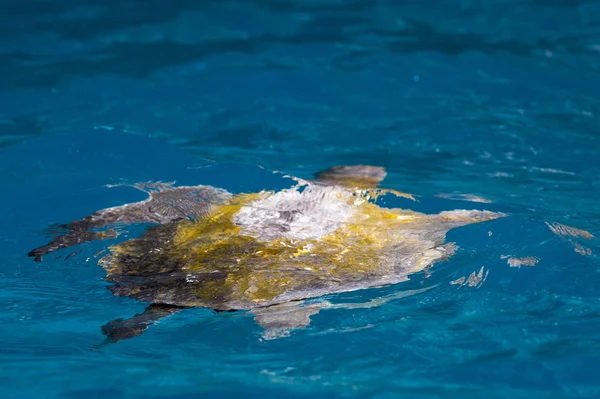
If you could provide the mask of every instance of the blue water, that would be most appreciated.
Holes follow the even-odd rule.
[[[600,241],[555,235],[545,222],[560,223],[600,236],[600,1],[588,0],[406,0],[203,0],[199,1],[107,0],[5,0],[0,3],[0,188],[0,398],[193,398],[222,397],[298,398],[600,398]],[[204,308],[174,314],[136,338],[98,349],[103,323],[142,311],[146,304],[112,296],[94,255],[116,240],[80,245],[82,252],[66,260],[68,249],[35,264],[26,253],[49,240],[50,228],[107,207],[143,199],[143,194],[127,187],[106,188],[110,184],[159,180],[190,184],[212,184],[237,193],[280,188],[282,178],[273,169],[305,178],[328,166],[362,163],[381,165],[389,170],[385,186],[417,195],[418,202],[389,203],[426,212],[464,208],[507,212],[510,217],[453,230],[447,237],[461,248],[457,255],[400,285],[328,296],[330,302],[361,302],[427,286],[431,290],[368,309],[333,309],[314,315],[310,326],[281,340],[261,341],[261,329],[247,312],[216,314]],[[478,286],[450,284],[483,268],[488,277]],[[510,267],[506,257],[536,257],[536,266]],[[488,199],[487,203],[464,201],[466,194]],[[128,237],[139,235],[141,228],[131,228]]]

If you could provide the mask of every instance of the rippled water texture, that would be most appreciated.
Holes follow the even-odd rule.
[[[351,0],[47,1],[4,0],[0,5],[0,269],[0,398],[193,398],[206,397],[507,398],[600,398],[600,270],[600,185],[600,2],[592,0],[485,0],[437,1]],[[400,198],[383,205],[408,207],[428,213],[460,208],[506,212],[508,217],[451,230],[447,238],[460,248],[454,257],[398,285],[326,296],[331,303],[360,303],[396,296],[381,306],[333,308],[314,315],[310,326],[282,339],[262,341],[260,328],[248,312],[216,314],[209,309],[193,309],[170,316],[137,338],[102,347],[101,325],[143,311],[145,304],[111,295],[95,255],[114,242],[139,235],[144,226],[134,227],[118,239],[81,245],[34,264],[26,252],[47,242],[56,226],[100,209],[142,199],[144,194],[125,187],[106,188],[110,184],[177,180],[178,184],[211,184],[237,193],[284,188],[280,171],[304,178],[335,164],[378,164],[388,170],[385,186],[416,195],[418,202]],[[402,293],[422,288],[430,290],[402,298]]]

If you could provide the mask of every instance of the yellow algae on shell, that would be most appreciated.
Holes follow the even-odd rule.
[[[234,217],[241,207],[250,203],[258,197],[254,195],[245,195],[216,210],[200,222],[181,222],[174,239],[174,255],[182,258],[185,272],[196,273],[223,273],[227,276],[222,282],[232,299],[260,302],[269,301],[291,289],[310,288],[311,284],[318,284],[331,279],[356,280],[369,273],[378,273],[382,264],[382,257],[387,254],[382,250],[393,244],[396,237],[389,232],[414,221],[420,214],[409,212],[400,215],[367,202],[355,207],[355,216],[342,227],[319,239],[301,240],[286,239],[285,235],[272,241],[262,241],[249,235],[240,235],[240,227],[233,222]],[[198,296],[207,295],[206,289],[201,283],[198,288]]]
[[[203,220],[197,221],[187,221],[179,224],[174,240],[174,246],[181,246],[188,245],[191,241],[203,236],[212,235],[226,236],[238,233],[240,229],[232,221],[233,216],[245,205],[257,199],[261,194],[244,194],[237,196],[225,205],[219,207],[207,215]]]

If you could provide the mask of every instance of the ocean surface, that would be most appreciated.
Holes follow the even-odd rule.
[[[86,398],[185,399],[198,398],[558,398],[599,398],[600,390],[600,1],[592,0],[63,0],[2,0],[0,10],[0,398]],[[144,199],[143,193],[123,185],[151,181],[175,181],[180,185],[210,184],[237,193],[281,189],[284,173],[307,179],[325,167],[354,164],[383,165],[388,173],[383,186],[414,194],[416,202],[400,199],[389,204],[428,213],[457,209],[483,209],[507,213],[508,217],[451,230],[446,239],[460,247],[456,255],[401,284],[326,296],[331,303],[363,303],[380,298],[397,297],[381,306],[330,309],[313,316],[309,326],[281,339],[267,340],[249,312],[219,313],[199,308],[173,314],[136,338],[104,346],[101,326],[113,319],[130,317],[144,310],[146,303],[111,295],[96,254],[111,244],[140,235],[144,226],[134,226],[117,239],[89,243],[54,253],[37,264],[26,254],[56,235],[56,225],[79,219],[99,209]],[[427,290],[404,298],[402,294],[423,288]]]

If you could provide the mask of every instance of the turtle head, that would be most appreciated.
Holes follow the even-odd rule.
[[[315,175],[315,179],[322,183],[330,185],[338,185],[351,188],[360,188],[364,189],[369,188],[374,188],[386,177],[387,173],[383,167],[367,165],[353,165],[351,166],[336,166],[317,173]]]

